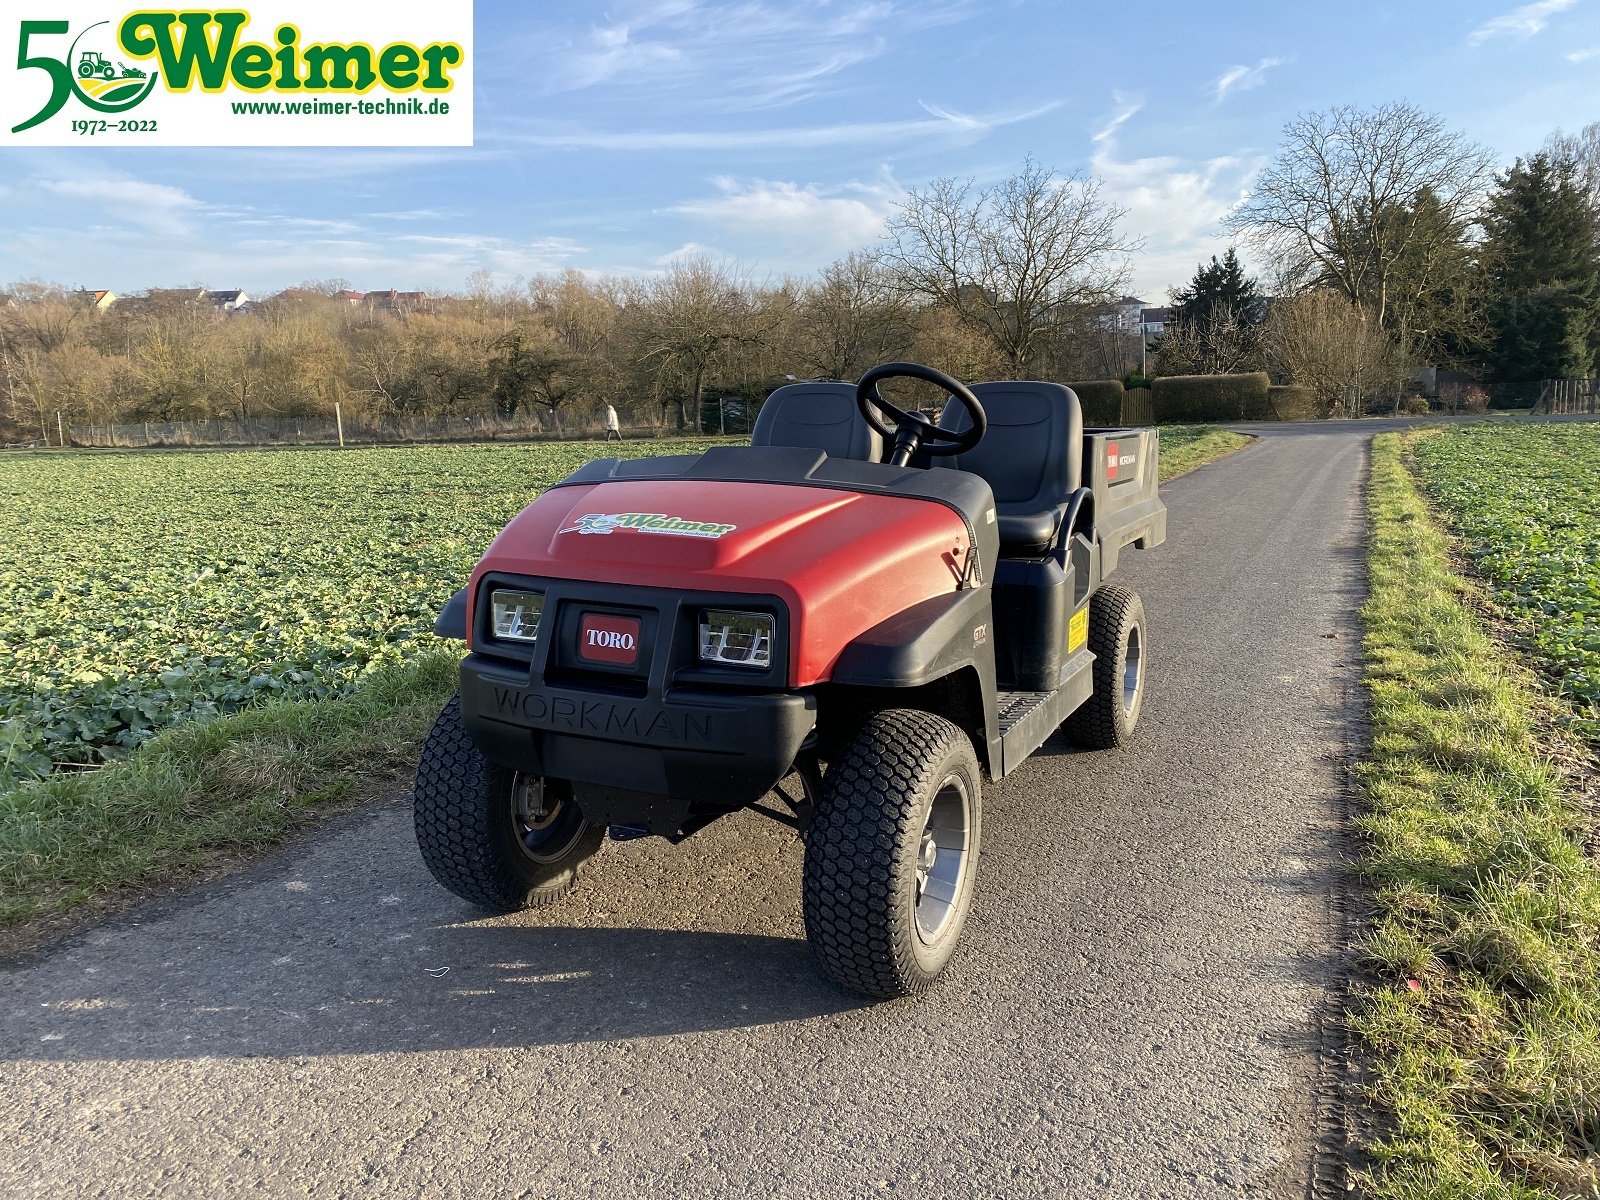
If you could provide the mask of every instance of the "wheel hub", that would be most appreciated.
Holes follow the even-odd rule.
[[[512,803],[508,806],[514,844],[528,859],[542,864],[557,860],[583,835],[584,825],[581,814],[563,790],[549,787],[543,778],[518,773],[512,781]]]
[[[925,943],[936,943],[948,927],[966,883],[966,873],[969,868],[972,820],[971,801],[965,786],[959,778],[953,776],[946,779],[934,797],[920,838],[916,865],[915,922],[918,935]]]

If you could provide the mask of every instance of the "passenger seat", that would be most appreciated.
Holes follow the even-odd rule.
[[[866,422],[857,407],[855,384],[842,382],[806,381],[786,385],[774,391],[761,408],[751,435],[751,446],[796,447],[821,450],[832,458],[842,458],[877,463],[883,458],[883,440]]]

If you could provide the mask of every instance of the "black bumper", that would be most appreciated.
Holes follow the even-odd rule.
[[[693,814],[733,810],[754,803],[787,773],[815,723],[815,699],[810,693],[733,691],[698,687],[675,687],[640,697],[532,680],[528,666],[471,653],[460,669],[461,712],[467,731],[487,758],[509,768],[571,782],[588,819],[594,823],[648,825],[653,832],[672,833]]]

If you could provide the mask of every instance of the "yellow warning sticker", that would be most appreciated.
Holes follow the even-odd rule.
[[[1075,652],[1086,644],[1087,636],[1088,612],[1086,607],[1076,612],[1072,617],[1069,624],[1068,653]]]

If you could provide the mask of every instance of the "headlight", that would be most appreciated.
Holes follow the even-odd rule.
[[[493,637],[499,640],[529,643],[536,642],[542,611],[543,593],[496,589],[490,594],[492,620],[491,625]]]
[[[699,628],[700,657],[702,661],[764,669],[770,667],[773,626],[773,617],[765,614],[718,610],[703,610],[700,615]]]

